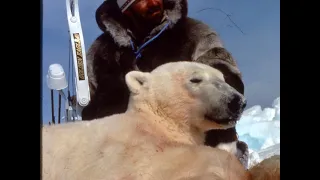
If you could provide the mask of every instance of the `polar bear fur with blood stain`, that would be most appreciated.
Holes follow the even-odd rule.
[[[228,128],[235,125],[226,117],[238,117],[243,110],[240,104],[244,102],[244,97],[226,83],[221,72],[203,64],[188,62],[176,62],[162,65],[150,73],[146,73],[135,71],[129,72],[126,76],[126,82],[131,92],[128,110],[122,114],[118,114],[88,122],[80,122],[42,127],[42,161],[43,165],[42,174],[44,180],[163,180],[195,180],[221,180],[225,179],[240,180],[248,180],[248,173],[234,155],[220,149],[204,146],[204,132],[210,129]],[[230,102],[234,102],[237,98],[236,107],[230,108]]]

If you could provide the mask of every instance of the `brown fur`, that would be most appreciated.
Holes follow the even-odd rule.
[[[249,171],[251,175],[251,179],[254,180],[280,180],[280,155],[276,155],[266,159],[249,169]]]
[[[227,107],[222,102],[237,93],[233,88],[225,85],[226,91],[222,91],[216,88],[216,82],[219,87],[225,84],[221,72],[202,64],[186,62],[180,62],[160,66],[151,73],[145,73],[133,71],[126,75],[126,81],[131,93],[128,109],[125,113],[115,115],[92,121],[84,121],[75,123],[52,126],[46,126],[42,128],[42,156],[43,167],[42,172],[43,180],[119,180],[123,179],[136,180],[249,180],[249,174],[234,155],[220,149],[204,146],[204,133],[208,127],[214,129],[224,127],[204,118],[205,108],[214,106],[217,102],[221,102],[219,113],[225,112]],[[194,77],[202,78],[202,82],[198,84],[190,83],[189,79]],[[202,85],[206,88],[197,88]],[[222,92],[225,96],[220,96]]]

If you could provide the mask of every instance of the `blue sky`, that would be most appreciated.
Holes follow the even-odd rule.
[[[280,4],[279,0],[198,0],[189,0],[189,16],[201,20],[209,25],[219,33],[225,46],[234,56],[242,72],[245,85],[245,94],[248,100],[248,107],[259,104],[264,107],[269,106],[275,98],[280,96]],[[43,75],[42,94],[42,110],[44,123],[47,123],[51,118],[51,112],[50,91],[47,87],[45,78],[50,64],[57,63],[61,64],[67,73],[68,67],[69,51],[68,47],[69,39],[65,5],[65,1],[43,0],[43,58],[42,77]],[[95,18],[95,10],[104,0],[90,0],[92,1],[79,0],[80,13],[86,49],[88,49],[91,44],[101,32],[96,23]],[[203,11],[199,13],[196,11],[209,7],[218,8],[231,15],[232,20],[238,25],[245,34],[242,34],[226,17],[223,13],[212,10]],[[57,101],[57,92],[55,98],[55,104]]]

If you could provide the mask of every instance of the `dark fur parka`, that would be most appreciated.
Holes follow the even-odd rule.
[[[235,61],[231,55],[223,46],[216,32],[207,25],[197,20],[187,17],[187,0],[163,0],[164,5],[166,20],[158,26],[153,29],[149,35],[141,42],[145,42],[152,38],[170,22],[169,25],[163,33],[144,48],[141,52],[141,57],[137,59],[130,42],[137,46],[141,46],[141,44],[135,44],[134,37],[126,27],[122,14],[117,5],[115,0],[109,0],[104,2],[96,11],[96,20],[100,29],[104,32],[94,41],[89,50],[87,56],[87,66],[91,97],[91,101],[89,105],[83,109],[83,120],[90,120],[126,111],[129,98],[129,92],[124,79],[126,73],[134,69],[135,65],[140,71],[149,72],[158,66],[167,62],[180,61],[194,61],[203,63],[219,69],[225,76],[226,82],[243,94],[244,88],[240,72]],[[207,144],[213,146],[221,142],[229,142],[237,140],[235,128],[224,131],[209,131],[207,137]]]

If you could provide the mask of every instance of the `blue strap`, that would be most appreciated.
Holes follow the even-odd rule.
[[[134,44],[131,39],[130,42],[132,49],[134,52],[136,56],[136,59],[138,59],[142,57],[141,52],[144,47],[145,47],[154,40],[162,34],[160,33],[163,33],[166,28],[170,25],[170,20],[161,30],[158,34],[153,37],[146,42],[140,47],[139,47],[137,51],[135,51]]]

